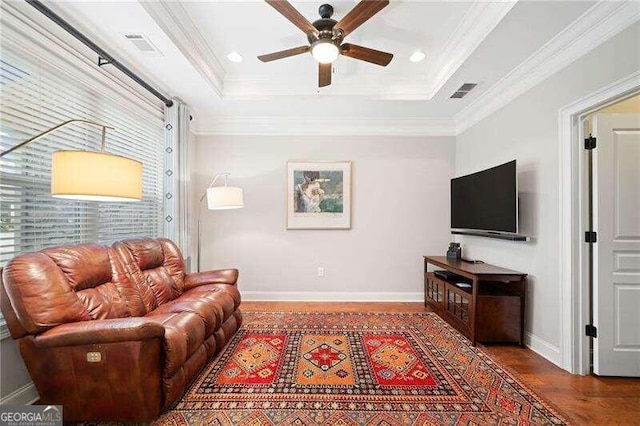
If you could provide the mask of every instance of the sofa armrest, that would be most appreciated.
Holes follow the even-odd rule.
[[[187,274],[185,280],[185,290],[189,290],[202,285],[213,284],[221,284],[236,285],[239,273],[237,269],[226,269],[224,270],[216,270],[199,272]]]
[[[127,318],[85,321],[63,324],[46,331],[33,339],[35,346],[42,348],[53,347],[75,346],[91,344],[98,344],[131,341],[143,341],[163,337],[165,330],[163,326],[144,318],[135,317]]]

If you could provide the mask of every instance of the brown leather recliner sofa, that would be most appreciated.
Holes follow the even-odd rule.
[[[109,247],[91,244],[57,247],[17,256],[6,264],[2,272],[1,307],[12,337],[18,341],[22,356],[40,396],[40,404],[63,404],[64,420],[97,420],[148,421],[155,418],[182,396],[189,384],[204,366],[208,358],[219,352],[241,325],[240,296],[236,286],[238,271],[234,269],[186,274],[182,254],[176,245],[168,239],[138,239],[118,242]]]

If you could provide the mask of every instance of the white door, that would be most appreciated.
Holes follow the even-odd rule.
[[[594,248],[594,324],[597,328],[597,336],[594,340],[594,374],[606,376],[629,376],[640,377],[640,114],[597,114],[594,118],[594,134],[597,138],[597,147],[594,152],[594,228],[597,232],[597,242]]]

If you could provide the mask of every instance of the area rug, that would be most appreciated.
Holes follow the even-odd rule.
[[[565,420],[515,375],[507,371],[481,349],[470,346],[470,342],[433,313],[386,314],[382,313],[252,313],[245,313],[244,324],[220,355],[206,367],[181,400],[168,412],[157,420],[155,424],[192,425],[492,425],[566,424]]]

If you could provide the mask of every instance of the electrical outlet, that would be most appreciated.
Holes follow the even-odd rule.
[[[317,270],[317,276],[320,277],[324,277],[325,275],[325,271],[323,267],[318,267]]]

